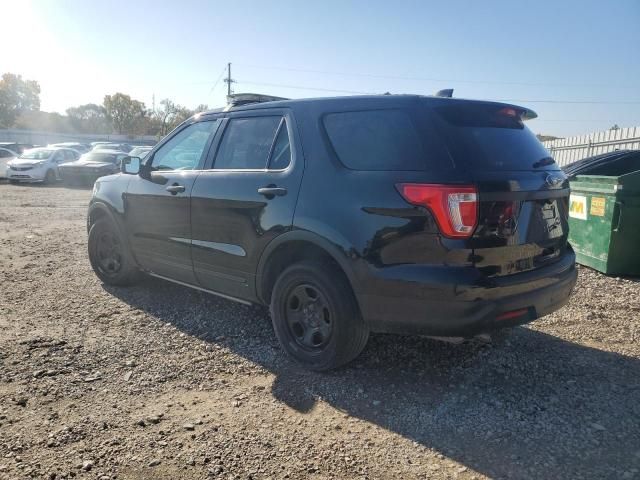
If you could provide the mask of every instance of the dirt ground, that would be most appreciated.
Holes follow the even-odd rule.
[[[248,307],[151,278],[132,288],[106,288],[94,275],[87,260],[85,219],[90,190],[0,184],[0,479],[42,478],[133,479],[369,479],[596,478],[625,479],[640,478],[640,281],[608,278],[583,267],[570,305],[546,318],[500,335],[490,344],[448,345],[431,339],[374,335],[360,358],[346,368],[321,375],[297,369],[280,351],[264,308]]]

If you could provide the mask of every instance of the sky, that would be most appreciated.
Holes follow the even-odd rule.
[[[99,1],[73,0],[0,0],[4,18],[17,20],[3,22],[0,52],[0,73],[11,72],[41,83],[41,110],[63,112],[69,107],[87,103],[101,103],[105,94],[124,92],[152,107],[166,97],[191,109],[202,103],[216,108],[225,104],[226,85],[222,80],[227,63],[231,61],[234,92],[253,92],[296,98],[384,92],[431,94],[442,88],[454,88],[455,97],[511,101],[534,109],[540,117],[528,123],[534,132],[567,137],[606,129],[617,123],[621,127],[640,126],[640,0],[597,1],[593,0],[480,1],[464,0],[315,1],[183,0],[179,2],[120,0]]]

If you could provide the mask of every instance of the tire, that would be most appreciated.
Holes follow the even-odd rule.
[[[286,269],[276,281],[272,294],[270,308],[273,326],[280,344],[288,355],[308,369],[316,371],[330,370],[345,364],[356,358],[363,350],[368,340],[369,328],[361,316],[356,300],[349,283],[342,272],[335,268],[316,262],[304,261],[293,265]]]
[[[91,265],[94,271],[103,283],[115,286],[125,286],[134,284],[139,278],[139,272],[132,257],[125,240],[115,224],[109,218],[101,218],[91,226],[88,237],[88,252]]]
[[[47,170],[46,174],[45,175],[44,182],[42,182],[46,185],[50,185],[54,183],[56,178],[55,173],[53,170]]]

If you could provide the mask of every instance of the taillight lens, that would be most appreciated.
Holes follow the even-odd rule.
[[[423,184],[403,183],[397,185],[398,192],[411,204],[427,207],[433,214],[442,234],[451,238],[467,238],[471,236],[477,225],[478,215],[478,197],[475,186],[462,185]]]

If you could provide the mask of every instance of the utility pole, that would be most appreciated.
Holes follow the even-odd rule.
[[[227,85],[227,97],[229,97],[232,93],[232,91],[231,84],[236,82],[231,77],[231,63],[228,63],[227,68],[227,78],[223,81],[228,84]]]

